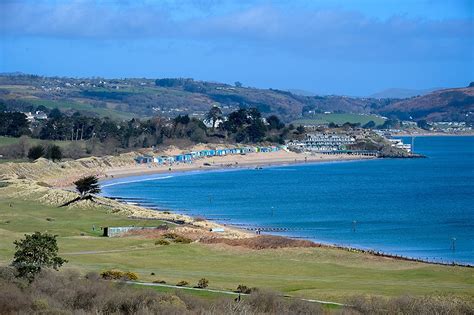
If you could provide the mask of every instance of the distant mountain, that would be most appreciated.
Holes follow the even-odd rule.
[[[387,98],[402,99],[409,98],[417,96],[422,96],[430,93],[437,90],[444,89],[442,88],[419,89],[411,89],[395,88],[391,88],[373,94],[368,97],[372,98],[376,98],[379,99],[383,98]]]
[[[472,87],[444,89],[435,91],[425,95],[408,99],[395,101],[391,102],[385,106],[374,110],[378,113],[389,117],[394,116],[404,120],[410,119],[417,120],[424,119],[430,121],[465,121],[474,122],[474,86]]]

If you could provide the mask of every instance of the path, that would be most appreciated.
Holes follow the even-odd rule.
[[[146,286],[150,286],[163,287],[179,289],[188,290],[202,291],[232,295],[242,295],[244,296],[249,294],[239,293],[232,291],[212,289],[207,289],[188,287],[172,285],[156,283],[145,282],[125,281],[126,283],[130,284]],[[346,306],[346,304],[336,302],[311,299],[299,298],[288,295],[283,295],[283,297],[297,299],[304,301],[321,304],[330,305],[342,306]]]

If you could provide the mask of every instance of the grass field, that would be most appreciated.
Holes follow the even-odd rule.
[[[92,104],[84,102],[64,101],[60,100],[60,101],[40,99],[27,99],[28,102],[38,106],[42,105],[50,109],[57,108],[61,110],[68,110],[87,111],[95,113],[103,117],[109,117],[113,119],[127,120],[137,116],[131,113],[124,112],[112,109],[111,108],[95,107]]]
[[[385,120],[379,116],[373,115],[354,114],[348,113],[332,113],[330,114],[315,114],[310,118],[305,118],[296,120],[292,122],[295,125],[312,125],[327,124],[332,122],[336,124],[341,125],[347,122],[352,123],[360,123],[362,126],[370,121],[374,121],[378,125],[383,124]]]
[[[155,246],[154,239],[135,237],[111,238],[101,237],[100,226],[157,225],[156,221],[137,221],[103,210],[59,208],[41,205],[34,201],[24,201],[2,197],[0,190],[0,264],[7,264],[11,261],[14,250],[12,242],[27,233],[39,231],[57,234],[61,255],[70,261],[65,267],[85,271],[100,271],[114,268],[138,273],[140,281],[164,280],[169,284],[174,284],[183,279],[194,285],[201,278],[208,278],[211,288],[233,290],[241,283],[250,287],[269,288],[295,296],[336,301],[344,301],[346,297],[358,294],[393,296],[405,294],[453,294],[467,297],[474,296],[474,269],[459,267],[448,267],[392,260],[358,253],[352,253],[340,250],[319,248],[292,248],[273,250],[253,250],[222,245],[207,245],[198,243],[163,246]],[[97,230],[92,230],[94,224]]]

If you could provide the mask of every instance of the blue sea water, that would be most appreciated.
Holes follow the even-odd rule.
[[[414,150],[429,157],[425,159],[381,159],[365,161],[322,163],[269,167],[259,170],[251,169],[193,172],[179,174],[153,175],[114,180],[104,183],[103,195],[142,199],[145,205],[169,209],[195,216],[201,216],[229,224],[239,224],[245,227],[282,228],[286,230],[279,235],[305,238],[321,242],[377,250],[394,254],[434,261],[468,263],[474,265],[474,137],[416,137]]]

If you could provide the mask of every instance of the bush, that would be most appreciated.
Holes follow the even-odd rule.
[[[108,280],[130,280],[134,281],[138,279],[138,275],[136,273],[130,272],[129,271],[125,272],[118,270],[109,270],[105,271],[100,274],[103,279]]]
[[[57,161],[62,159],[63,156],[61,148],[57,145],[53,145],[55,144],[48,146],[45,156],[49,159],[53,161]]]
[[[247,286],[241,284],[237,286],[236,292],[246,294],[250,294],[252,291],[252,289],[247,287]]]
[[[166,281],[162,280],[154,280],[153,283],[162,284],[166,284]]]
[[[164,238],[169,239],[176,243],[179,243],[188,244],[192,242],[192,240],[183,236],[173,233],[167,233],[163,235]]]
[[[155,245],[165,245],[165,246],[170,244],[170,242],[164,239],[160,239],[156,241],[155,240]]]
[[[178,286],[186,286],[190,283],[189,282],[182,280],[184,281],[180,281],[175,285]]]
[[[36,160],[44,156],[45,155],[45,151],[43,147],[40,145],[36,145],[32,147],[29,150],[27,155],[28,159],[32,160]]]
[[[199,288],[203,289],[207,287],[208,287],[209,281],[207,279],[203,278],[199,280],[197,284],[197,288]]]
[[[0,182],[0,188],[4,188],[9,186],[9,183],[5,182]]]

